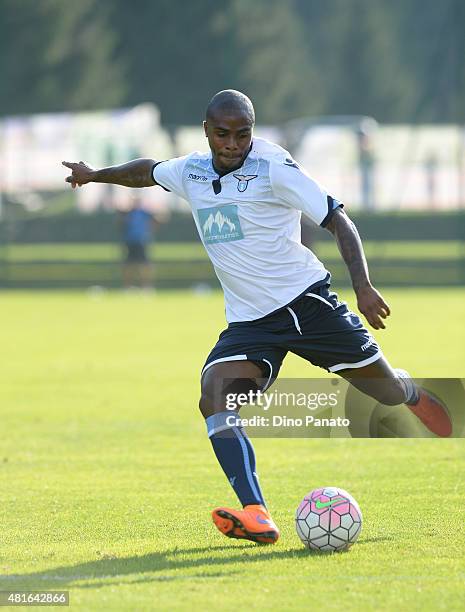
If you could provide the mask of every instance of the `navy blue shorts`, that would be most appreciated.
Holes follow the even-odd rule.
[[[144,263],[148,261],[146,250],[146,246],[144,243],[136,242],[126,242],[126,263]]]
[[[246,360],[265,363],[268,367],[269,376],[266,388],[276,378],[284,358],[289,351],[330,372],[363,367],[378,360],[383,355],[373,337],[363,325],[358,315],[349,310],[345,302],[339,302],[337,294],[329,290],[329,284],[309,290],[288,305],[269,315],[253,321],[231,323],[220,335],[218,341],[207,358],[202,373],[211,366],[220,362]]]

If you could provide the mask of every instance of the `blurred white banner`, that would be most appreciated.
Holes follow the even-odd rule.
[[[347,125],[326,125],[315,122],[307,129],[302,129],[294,143],[291,152],[298,162],[336,197],[355,208],[378,209],[406,209],[410,208],[447,209],[465,206],[465,130],[462,126],[406,125],[379,126],[374,120],[366,132]],[[170,130],[161,127],[158,109],[149,103],[129,109],[73,114],[52,114],[5,118],[0,121],[0,192],[13,196],[19,201],[34,202],[31,194],[64,190],[66,171],[61,165],[62,160],[75,161],[84,160],[94,167],[108,166],[139,157],[165,159],[197,150],[206,150],[207,144],[202,127],[178,126]],[[84,210],[113,207],[126,208],[134,197],[140,198],[148,209],[187,207],[185,203],[161,190],[132,190],[104,185],[90,185],[76,191],[77,206]],[[285,132],[277,127],[257,126],[256,134],[287,146]]]

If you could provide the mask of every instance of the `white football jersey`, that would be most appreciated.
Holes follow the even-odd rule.
[[[156,164],[153,170],[153,178],[156,183],[188,200],[201,239],[211,260],[224,292],[227,322],[234,322],[258,319],[286,305],[312,285],[326,278],[329,273],[313,252],[302,245],[300,221],[302,212],[318,225],[325,225],[334,211],[341,203],[329,196],[291,157],[282,147],[260,138],[254,138],[251,150],[240,168],[220,177],[213,167],[211,153],[196,152]]]

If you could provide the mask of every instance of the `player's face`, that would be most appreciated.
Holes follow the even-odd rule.
[[[244,114],[228,114],[210,118],[204,122],[205,133],[212,153],[213,162],[216,169],[223,172],[229,172],[239,168],[242,164],[249,151],[251,143],[253,130],[253,124],[248,116]]]

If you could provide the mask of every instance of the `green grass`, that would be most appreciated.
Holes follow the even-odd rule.
[[[0,480],[0,588],[69,589],[72,608],[86,610],[188,610],[219,609],[299,610],[316,606],[329,610],[462,610],[465,581],[463,491],[465,467],[463,440],[255,440],[262,485],[283,537],[273,548],[228,540],[217,533],[210,521],[210,510],[216,505],[236,502],[213,456],[198,409],[198,372],[224,324],[222,299],[219,294],[162,293],[153,297],[112,293],[103,294],[18,292],[1,294],[2,334]],[[464,376],[465,290],[385,291],[393,311],[388,330],[375,333],[392,364],[409,369],[414,376]],[[347,554],[314,555],[302,548],[293,530],[293,512],[306,491],[327,482],[345,487],[358,499],[364,513],[364,527],[358,543]],[[321,371],[290,355],[283,368],[282,376],[322,376]]]
[[[18,262],[22,261],[73,260],[88,261],[92,260],[111,261],[118,260],[121,256],[121,246],[117,244],[62,244],[18,244],[8,245],[8,258]],[[421,241],[377,242],[368,240],[363,242],[367,256],[390,259],[416,258],[441,259],[458,259],[465,255],[465,243],[458,241]],[[151,255],[157,260],[176,259],[182,260],[199,259],[206,259],[207,255],[200,241],[192,243],[159,243],[151,246]],[[333,241],[315,243],[315,249],[319,257],[328,258],[339,258],[336,245]]]

